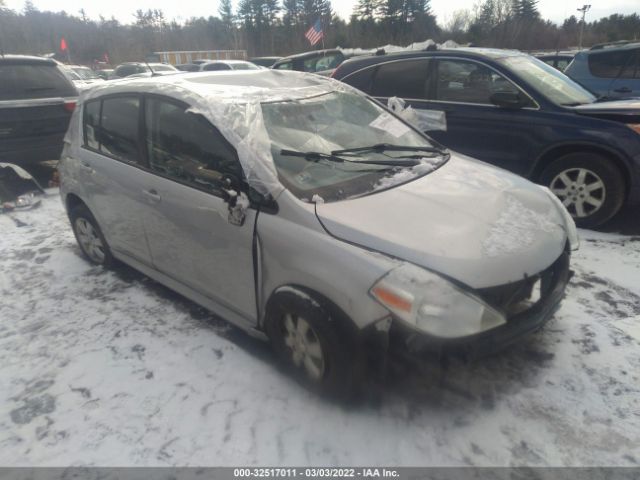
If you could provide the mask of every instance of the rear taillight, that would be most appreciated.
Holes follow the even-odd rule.
[[[74,111],[76,106],[76,102],[74,101],[67,101],[63,104],[63,108],[68,112],[72,112]]]

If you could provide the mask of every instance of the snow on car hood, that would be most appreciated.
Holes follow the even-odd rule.
[[[411,262],[455,279],[473,288],[481,288],[510,283],[538,273],[553,263],[562,252],[566,242],[564,221],[559,211],[545,192],[533,183],[509,173],[457,154],[452,154],[452,158],[441,168],[418,179],[385,191],[354,199],[337,202],[316,204],[316,214],[327,231],[337,238]]]

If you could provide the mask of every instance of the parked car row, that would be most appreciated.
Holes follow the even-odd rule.
[[[74,112],[76,89],[53,60],[0,56],[0,68],[11,81],[0,91],[0,135],[17,140],[24,131],[33,143],[50,127],[42,116],[65,113],[55,125],[65,129],[74,110],[60,164],[62,195],[76,239],[87,260],[108,267],[115,259],[125,262],[242,328],[271,342],[284,364],[291,368],[304,383],[324,393],[346,396],[366,378],[366,371],[382,367],[387,352],[494,351],[543,325],[557,309],[570,276],[570,253],[579,246],[575,225],[597,226],[614,215],[624,202],[640,203],[640,103],[638,101],[603,101],[551,66],[519,51],[462,48],[342,58],[336,70],[326,54],[281,60],[272,69],[233,67],[241,62],[201,62],[199,74],[170,75],[177,72],[163,64],[125,63],[115,69],[130,80],[109,82],[84,92]],[[276,67],[312,57],[313,73],[332,71],[333,78]],[[23,158],[27,136],[11,151],[0,151],[0,162]],[[206,71],[205,66],[224,64],[226,72]],[[25,127],[14,129],[15,118],[26,118]]]

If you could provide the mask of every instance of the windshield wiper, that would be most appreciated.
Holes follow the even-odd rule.
[[[371,151],[375,152],[394,151],[411,151],[418,152],[435,153],[440,155],[444,155],[447,153],[445,150],[431,146],[426,146],[422,147],[416,146],[408,146],[396,145],[385,143],[381,143],[369,146],[368,146],[337,150],[331,152],[332,155],[337,155],[354,153],[367,152]]]
[[[390,161],[392,160],[354,160],[341,157],[335,154],[335,152],[328,153],[316,152],[303,152],[283,149],[279,153],[284,156],[292,156],[304,158],[310,161],[316,162],[320,160],[325,160],[340,163],[350,163],[375,165],[405,167],[413,167],[419,165],[420,161],[414,160],[401,159]]]

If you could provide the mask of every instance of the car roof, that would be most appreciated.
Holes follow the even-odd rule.
[[[458,48],[414,51],[410,50],[389,53],[366,55],[353,57],[345,60],[339,68],[340,71],[348,74],[358,68],[396,60],[417,58],[442,56],[444,57],[454,55],[472,59],[490,59],[497,60],[502,58],[525,57],[530,56],[523,52],[515,50],[511,50],[471,47],[460,47]]]
[[[640,42],[634,41],[630,42],[626,42],[615,42],[598,44],[594,45],[587,51],[589,54],[594,53],[606,52],[624,50],[631,50],[640,48]]]
[[[8,54],[6,55],[0,55],[0,63],[11,64],[36,64],[57,65],[56,61],[50,58],[41,57],[24,55],[18,55]]]
[[[281,100],[289,96],[293,98],[304,96],[306,91],[333,91],[340,88],[343,84],[329,78],[301,72],[262,69],[258,70],[239,70],[186,73],[177,75],[124,79],[98,87],[92,91],[91,97],[101,96],[116,93],[144,92],[165,94],[177,98],[188,98],[195,94],[205,98],[212,98],[216,97],[237,99],[248,102],[257,97],[263,102]]]
[[[339,53],[343,53],[338,49],[325,49],[323,50],[318,50],[296,54],[284,57],[279,60],[279,62],[289,61],[290,60],[310,58],[318,56],[323,56],[328,54]]]
[[[216,60],[208,60],[204,63],[208,64],[217,63],[237,64],[252,63],[244,60],[230,59],[229,60],[223,59],[220,59]]]

